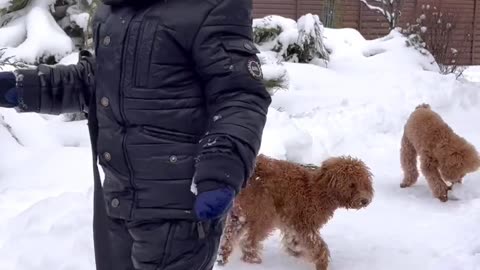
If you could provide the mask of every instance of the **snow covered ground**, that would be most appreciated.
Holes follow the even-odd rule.
[[[480,69],[475,67],[468,70],[467,80],[457,81],[453,76],[438,75],[430,59],[405,46],[405,41],[396,35],[373,41],[365,41],[356,31],[349,29],[325,29],[327,47],[333,51],[328,68],[304,64],[285,64],[290,80],[290,90],[276,92],[268,117],[261,152],[275,157],[301,162],[320,163],[325,157],[347,154],[362,158],[373,171],[376,191],[373,203],[366,209],[358,211],[340,210],[321,232],[331,250],[332,259],[331,270],[480,270],[480,173],[468,174],[462,187],[455,187],[448,203],[441,203],[432,197],[423,177],[416,186],[405,190],[398,188],[402,177],[399,160],[400,138],[404,122],[415,106],[423,102],[430,103],[456,131],[480,149]],[[0,146],[2,150],[0,168],[0,270],[94,270],[91,229],[92,181],[86,122],[64,123],[57,117],[46,117],[30,114],[19,115],[12,110],[0,109],[1,113],[24,146],[19,146],[4,129],[0,128]],[[245,269],[260,270],[315,269],[312,265],[287,256],[281,249],[277,234],[266,240],[263,264],[251,266],[240,261],[237,252],[229,265],[215,269],[236,270]]]

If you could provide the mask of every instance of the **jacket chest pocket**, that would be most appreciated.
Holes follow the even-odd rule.
[[[153,89],[172,86],[176,86],[186,84],[191,80],[191,75],[186,68],[189,65],[182,47],[174,38],[175,30],[169,28],[163,25],[156,19],[145,19],[142,23],[137,41],[135,63],[135,86],[138,88],[144,88]]]
[[[158,25],[159,25],[157,21],[153,20],[143,20],[138,30],[139,30],[136,40],[135,48],[134,65],[134,85],[137,87],[145,87],[148,85],[148,81],[150,72],[151,57],[153,49],[153,45],[156,38],[156,33]]]

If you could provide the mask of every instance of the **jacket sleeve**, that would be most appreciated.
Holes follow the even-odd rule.
[[[206,190],[218,187],[218,183],[230,185],[238,193],[252,173],[261,142],[262,135],[271,98],[262,82],[263,76],[259,60],[256,54],[258,52],[252,40],[252,21],[251,14],[252,4],[251,0],[220,0],[212,10],[203,22],[192,45],[192,51],[197,71],[203,81],[209,116],[207,131],[199,143],[199,154],[196,160],[196,172],[194,176],[194,183]]]
[[[48,114],[57,114],[75,112],[87,111],[88,102],[94,81],[94,70],[95,60],[91,53],[87,51],[81,51],[79,57],[79,63],[71,65],[57,65],[55,66],[41,65],[34,69],[19,69],[15,71],[17,79],[17,87],[19,104],[17,110],[20,112],[32,112]]]

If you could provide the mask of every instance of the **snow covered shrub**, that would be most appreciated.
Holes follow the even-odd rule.
[[[420,35],[416,34],[411,34],[407,36],[407,38],[406,43],[407,47],[412,47],[419,51],[421,54],[426,55],[429,53],[425,48],[426,45]]]
[[[388,23],[390,31],[391,30],[395,29],[397,26],[401,15],[401,11],[403,0],[360,0],[366,7],[381,14],[385,19]]]
[[[254,41],[259,47],[261,51],[274,51],[278,60],[299,63],[310,63],[314,60],[322,59],[325,64],[329,59],[329,55],[325,47],[323,40],[323,25],[317,15],[307,14],[299,18],[298,22],[275,15],[268,16],[260,19],[255,19],[253,23]]]
[[[277,91],[286,90],[288,89],[289,85],[288,73],[282,62],[276,59],[274,55],[273,55],[268,52],[263,52],[258,55],[260,60],[261,65],[263,74],[263,82],[268,92],[273,96]]]
[[[428,50],[434,57],[438,63],[442,74],[447,74],[454,73],[459,77],[463,72],[464,68],[457,63],[459,57],[468,48],[471,37],[471,31],[466,30],[467,34],[463,38],[459,39],[454,37],[454,33],[457,29],[457,25],[459,20],[454,11],[448,11],[440,9],[435,6],[427,5],[422,5],[421,12],[414,23],[408,23],[402,31],[411,41],[411,45],[420,50]]]
[[[329,55],[323,42],[323,25],[317,15],[308,14],[299,18],[297,23],[298,33],[297,41],[289,45],[285,54],[284,55],[285,60],[292,62],[308,63],[317,58],[327,61],[329,60]]]
[[[90,17],[89,11],[96,1],[88,0],[0,0],[0,48],[6,48],[4,57],[12,57],[19,61],[23,61],[29,64],[37,64],[41,63],[54,64],[63,57],[76,49],[84,47],[86,34]]]
[[[253,20],[253,38],[255,43],[260,46],[261,50],[272,50],[276,45],[278,41],[281,37],[284,38],[287,36],[297,36],[297,24],[294,20],[276,15],[270,15],[263,18]]]
[[[35,65],[43,63],[54,65],[67,55],[78,49],[88,47],[88,30],[91,14],[98,0],[0,0],[0,66],[9,65],[16,68],[27,66],[22,62]],[[63,114],[64,121],[84,120],[85,116],[81,113]]]
[[[253,37],[254,43],[259,44],[263,44],[263,43],[271,41],[278,37],[282,30],[279,25],[275,26],[270,26],[266,25],[265,27],[258,26],[254,26],[253,33]]]

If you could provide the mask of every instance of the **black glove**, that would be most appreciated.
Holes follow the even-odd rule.
[[[16,86],[16,78],[13,72],[0,72],[0,107],[5,107],[9,108],[14,107],[18,105],[17,91]]]

